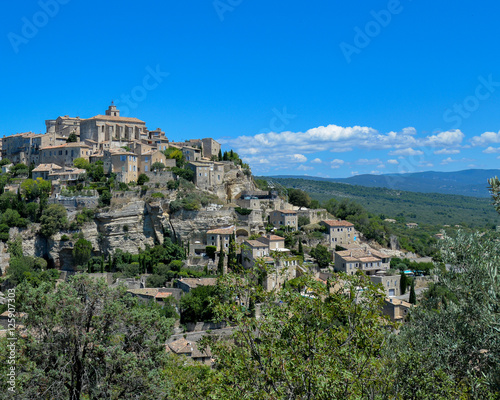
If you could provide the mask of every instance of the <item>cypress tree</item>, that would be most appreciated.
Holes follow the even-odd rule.
[[[221,245],[219,254],[219,258],[218,263],[217,272],[219,275],[223,275],[224,265],[225,254],[223,250],[222,243],[221,241]]]
[[[302,258],[304,255],[302,242],[299,238],[298,252],[298,256],[299,254]]]
[[[406,292],[407,287],[408,283],[408,280],[404,271],[401,271],[401,275],[400,284],[401,295],[405,294]]]
[[[219,148],[218,161],[222,161],[223,159],[221,148],[220,150]]]
[[[416,304],[416,295],[414,285],[414,280],[412,280],[410,291],[409,302],[412,304]]]

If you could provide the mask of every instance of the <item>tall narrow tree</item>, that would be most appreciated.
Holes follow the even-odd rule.
[[[414,285],[414,280],[412,280],[410,291],[409,302],[412,304],[416,304],[416,295]]]

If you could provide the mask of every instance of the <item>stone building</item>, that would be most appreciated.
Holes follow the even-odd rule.
[[[218,252],[222,246],[223,250],[227,253],[232,234],[235,234],[235,226],[229,226],[231,227],[208,230],[207,233],[207,237],[206,242],[207,246],[215,246]]]
[[[196,162],[191,162],[187,165],[194,173],[194,182],[196,186],[202,189],[206,190],[213,187],[217,185],[221,185],[224,181],[224,165],[218,162],[202,161]]]
[[[105,174],[114,173],[117,175],[117,182],[129,183],[137,180],[139,175],[138,168],[139,167],[138,156],[134,153],[123,150],[113,150],[104,150],[103,161],[103,166]]]
[[[188,146],[182,148],[182,152],[187,162],[193,162],[201,160],[201,150],[197,148],[196,148]]]
[[[120,111],[112,103],[103,115],[98,115],[88,119],[81,120],[80,127],[80,141],[93,140],[100,143],[115,141],[128,141],[139,140],[147,137],[147,130],[144,122],[136,118],[120,117]]]
[[[145,173],[153,171],[152,165],[157,162],[161,163],[166,166],[169,164],[169,166],[175,166],[175,160],[169,160],[168,164],[166,157],[163,152],[155,149],[150,150],[143,153],[140,153],[139,158],[139,173]]]
[[[210,159],[214,156],[218,156],[220,151],[221,151],[221,144],[211,138],[204,138],[201,140],[202,144],[202,151],[203,157]]]
[[[47,164],[53,163],[63,167],[73,167],[74,160],[78,158],[83,158],[88,161],[92,151],[91,147],[81,142],[75,142],[73,143],[66,143],[62,145],[44,147],[40,149],[40,163]]]
[[[60,166],[56,164],[41,164],[32,170],[32,177],[35,181],[37,178],[41,178],[45,180],[49,180],[49,175],[53,174],[54,172],[58,172],[63,171],[63,167]]]
[[[79,117],[73,118],[66,115],[61,117],[59,117],[55,120],[45,120],[46,128],[46,133],[53,133],[63,137],[68,138],[70,134],[74,133],[78,137],[80,137],[80,126],[82,119]]]
[[[294,231],[298,229],[298,221],[297,212],[293,210],[275,210],[270,213],[270,223],[276,228],[281,229],[285,228]]]
[[[339,220],[324,220],[319,223],[327,228],[329,247],[334,248],[338,245],[348,245],[352,244],[356,242],[359,235],[355,230],[353,224],[347,221]]]

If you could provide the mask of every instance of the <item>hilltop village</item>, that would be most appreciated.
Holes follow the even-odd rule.
[[[221,144],[212,138],[190,139],[183,142],[171,142],[161,129],[149,130],[145,122],[135,118],[122,117],[116,106],[112,103],[104,114],[85,119],[66,116],[46,121],[46,134],[20,133],[2,138],[2,172],[10,177],[3,185],[3,192],[38,209],[30,223],[11,224],[1,243],[1,273],[9,277],[10,244],[20,240],[23,255],[45,260],[47,268],[59,271],[61,280],[83,271],[105,279],[111,285],[125,284],[130,292],[143,300],[163,303],[167,298],[179,300],[196,287],[215,285],[217,276],[262,265],[267,272],[255,279],[267,291],[277,290],[301,275],[310,274],[325,286],[334,273],[341,272],[351,275],[361,273],[383,288],[387,298],[384,310],[393,321],[401,321],[411,305],[397,296],[402,296],[401,273],[391,268],[391,256],[402,256],[401,252],[381,248],[376,242],[367,242],[351,222],[340,220],[323,209],[311,209],[291,204],[284,190],[278,186],[263,191],[257,187],[249,168],[233,150],[222,152]],[[175,246],[180,252],[171,265],[155,264],[154,251]],[[179,338],[168,350],[182,354],[185,339]],[[58,209],[65,223],[57,224],[43,215],[56,214]],[[207,326],[195,318],[187,322],[203,324],[189,329],[199,330]],[[209,360],[206,355],[200,355],[203,362]],[[426,285],[420,279],[418,285]]]

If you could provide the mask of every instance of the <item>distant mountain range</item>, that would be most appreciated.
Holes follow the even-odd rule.
[[[413,173],[399,174],[372,175],[370,174],[358,175],[347,178],[324,178],[307,176],[291,175],[283,175],[273,176],[276,178],[296,178],[319,181],[335,182],[370,187],[380,187],[399,190],[426,193],[433,193],[452,194],[476,197],[489,197],[488,186],[487,179],[496,176],[500,176],[500,169],[492,169],[488,170],[480,169],[470,169],[466,170],[453,172],[437,172],[433,171]]]

